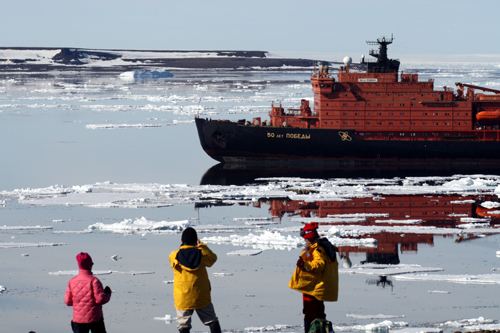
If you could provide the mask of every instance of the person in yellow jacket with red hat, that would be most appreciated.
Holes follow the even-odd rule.
[[[191,328],[191,318],[195,310],[199,317],[204,324],[210,327],[210,333],[221,333],[221,328],[211,300],[211,288],[206,267],[210,267],[217,261],[217,256],[208,248],[206,244],[200,242],[195,229],[188,227],[183,232],[181,237],[182,243],[180,249],[171,253],[169,257],[170,264],[174,272],[174,301],[177,313],[178,329],[180,333],[189,333]]]
[[[295,271],[289,283],[290,288],[303,293],[303,302],[304,324],[305,333],[307,333],[313,320],[326,318],[324,301],[337,301],[338,297],[338,262],[336,258],[336,253],[339,250],[325,238],[321,238],[317,232],[318,224],[314,222],[305,225],[300,231],[301,236],[303,237],[307,245],[303,250],[297,262]]]

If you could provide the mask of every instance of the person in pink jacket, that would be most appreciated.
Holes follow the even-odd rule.
[[[73,318],[71,325],[74,333],[88,333],[89,329],[93,333],[106,333],[103,316],[102,305],[108,303],[112,294],[111,289],[107,286],[103,289],[102,284],[98,278],[94,277],[91,270],[93,266],[92,258],[87,253],[81,252],[76,257],[79,267],[79,274],[69,281],[64,300],[68,306],[73,306]]]

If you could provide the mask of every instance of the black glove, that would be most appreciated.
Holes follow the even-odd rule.
[[[107,294],[111,294],[112,292],[109,286],[106,286],[104,290],[105,293]]]

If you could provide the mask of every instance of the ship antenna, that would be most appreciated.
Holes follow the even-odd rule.
[[[201,96],[199,99],[198,107],[197,118],[201,117],[200,116],[200,110]]]

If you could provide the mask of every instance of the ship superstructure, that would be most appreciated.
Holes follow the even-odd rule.
[[[311,159],[318,160],[348,160],[355,163],[387,162],[392,163],[442,161],[464,161],[468,163],[500,162],[500,156],[496,153],[500,148],[500,90],[456,82],[457,91],[452,87],[434,88],[434,79],[420,80],[418,73],[406,73],[399,70],[400,61],[387,57],[387,50],[394,38],[383,38],[367,43],[378,45],[379,50],[368,53],[376,59],[369,61],[362,58],[361,63],[366,65],[366,71],[351,71],[351,58],[346,57],[336,76],[331,75],[328,65],[319,65],[311,77],[311,85],[314,96],[313,103],[303,98],[299,109],[284,109],[282,105],[273,104],[267,121],[256,118],[251,122],[208,121],[198,118],[196,122],[202,146],[209,155],[222,162],[240,162],[285,161]]]
[[[420,81],[417,73],[399,73],[399,61],[387,59],[387,47],[394,39],[379,38],[375,43],[379,43],[379,53],[370,50],[370,54],[378,59],[374,62],[367,62],[367,72],[350,72],[350,59],[339,70],[336,79],[329,74],[328,66],[319,66],[319,70],[311,76],[311,81],[314,98],[313,113],[307,100],[302,100],[300,110],[285,110],[280,106],[273,106],[270,116],[272,126],[284,126],[329,129],[344,129],[355,130],[357,135],[372,139],[424,140],[471,139],[498,140],[498,126],[500,122],[500,115],[495,114],[500,107],[500,91],[492,89],[457,83],[458,91],[456,95],[453,88],[445,87],[439,90],[434,88],[434,79]],[[488,112],[493,119],[485,123],[481,117],[481,112]],[[495,93],[495,95],[477,94],[476,89]],[[464,88],[468,88],[468,93],[464,95]],[[487,134],[488,129],[494,131]]]

